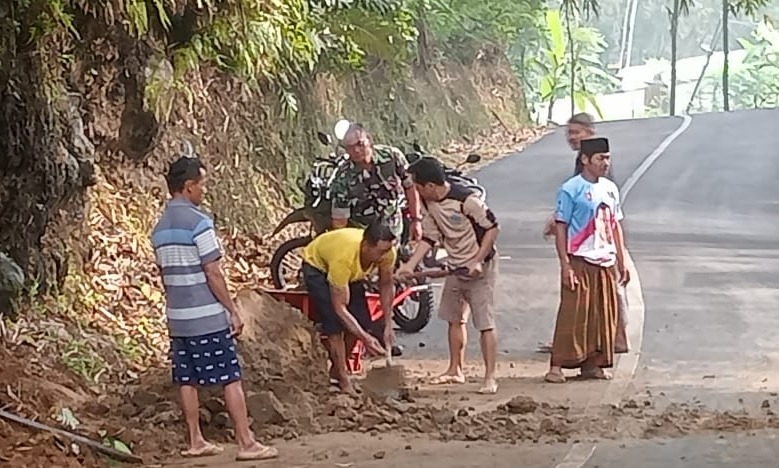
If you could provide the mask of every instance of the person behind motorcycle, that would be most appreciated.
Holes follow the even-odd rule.
[[[419,214],[419,198],[411,177],[407,171],[409,164],[403,152],[394,147],[374,144],[368,131],[357,123],[352,123],[340,143],[349,156],[349,161],[338,173],[331,189],[332,205],[331,209],[332,227],[337,229],[351,224],[365,227],[378,217],[387,221],[394,235],[400,240],[403,233],[403,202],[407,201],[411,217],[410,234],[411,240],[419,240],[422,236],[422,229]]]

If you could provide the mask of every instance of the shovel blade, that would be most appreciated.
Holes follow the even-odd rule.
[[[371,394],[382,397],[395,397],[399,396],[404,385],[405,381],[404,376],[405,370],[403,366],[392,365],[394,366],[377,367],[370,369],[363,383],[363,389]]]

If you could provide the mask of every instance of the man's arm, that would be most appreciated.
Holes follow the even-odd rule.
[[[342,168],[335,178],[331,190],[331,228],[336,229],[346,227],[351,214],[351,210],[348,201],[348,195],[349,189],[347,177],[348,175]]]
[[[472,219],[485,231],[482,241],[475,259],[476,262],[482,263],[493,249],[499,233],[499,225],[496,217],[492,211],[485,202],[475,195],[471,195],[464,200],[463,205],[463,212]]]
[[[194,231],[194,241],[198,249],[198,252],[208,285],[216,298],[231,315],[237,314],[237,308],[231,297],[223,274],[220,265],[222,254],[213,224],[211,220],[207,218],[198,224]]]
[[[566,191],[561,188],[558,192],[556,199],[556,207],[554,215],[555,225],[555,244],[561,268],[570,265],[570,261],[568,249],[568,228],[573,216],[573,201],[571,197]]]
[[[442,235],[436,224],[427,210],[422,210],[422,229],[423,233],[422,242],[418,242],[415,247],[414,251],[412,255],[405,265],[411,270],[417,267],[417,266],[433,247],[442,240]]]
[[[566,267],[570,265],[570,260],[568,252],[568,224],[560,221],[556,221],[555,230],[555,245],[558,258],[561,268]]]
[[[615,241],[617,249],[617,260],[621,265],[625,265],[626,251],[626,245],[623,225],[624,215],[621,204],[621,197],[615,183],[615,199],[615,218],[616,222],[615,231]]]
[[[348,311],[348,305],[350,301],[349,282],[349,275],[347,266],[339,264],[335,264],[330,266],[328,273],[328,281],[330,286],[332,306],[338,318],[351,334],[359,338],[364,339],[368,334],[360,325],[352,314]]]
[[[409,212],[416,222],[421,222],[421,218],[419,196],[408,169],[409,163],[404,153],[400,150],[396,148],[393,148],[393,153],[396,159],[396,172],[401,181],[408,203]]]

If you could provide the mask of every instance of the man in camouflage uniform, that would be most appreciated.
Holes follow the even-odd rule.
[[[410,230],[411,240],[421,239],[421,226],[419,216],[419,199],[411,177],[407,172],[408,162],[403,152],[394,147],[382,145],[374,145],[371,136],[361,125],[353,123],[342,140],[341,145],[349,155],[350,161],[341,169],[332,186],[332,202],[331,215],[333,228],[339,228],[350,224],[363,227],[368,225],[372,219],[380,216],[390,225],[394,234],[400,239],[403,231],[403,220],[402,207],[405,198],[412,216]]]

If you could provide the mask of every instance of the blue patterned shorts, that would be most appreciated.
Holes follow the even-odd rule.
[[[172,379],[174,384],[203,386],[220,385],[225,385],[241,379],[242,372],[236,351],[236,345],[228,329],[215,333],[193,337],[172,337],[170,344],[170,356],[172,363]]]

